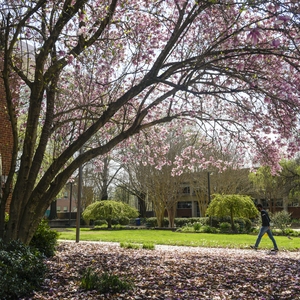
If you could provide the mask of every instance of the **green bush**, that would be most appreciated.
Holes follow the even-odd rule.
[[[218,229],[216,227],[208,226],[210,225],[205,225],[200,228],[200,232],[205,233],[218,233]]]
[[[193,223],[200,222],[202,224],[201,220],[200,220],[201,218],[192,217],[190,218],[175,218],[174,222],[176,227],[179,228],[177,227],[182,227],[186,225],[188,223]]]
[[[157,219],[156,217],[150,217],[152,218],[147,218],[146,221],[146,226],[149,227],[156,227],[158,226]]]
[[[195,231],[199,231],[202,226],[200,222],[197,222],[193,224],[193,227]]]
[[[228,222],[223,222],[219,224],[220,230],[220,232],[225,233],[227,233],[231,231],[231,224]]]
[[[119,218],[119,224],[122,225],[128,225],[130,223],[130,219],[127,217],[123,217]]]
[[[47,257],[55,256],[55,252],[57,244],[57,240],[59,235],[57,231],[51,230],[47,220],[43,219],[40,223],[37,230],[34,235],[30,243],[30,246],[36,249]]]
[[[87,268],[81,280],[81,288],[88,290],[97,290],[100,294],[107,293],[114,293],[112,294],[119,293],[124,291],[128,291],[132,289],[133,289],[133,284],[131,282],[124,279],[119,278],[119,276],[114,274],[110,274],[106,272],[101,275],[100,275],[94,271],[90,268]]]
[[[105,220],[95,220],[94,222],[94,226],[99,226],[106,225],[107,227],[107,221]]]
[[[42,254],[38,251],[22,244],[20,241],[12,241],[8,244],[6,244],[0,239],[0,299],[16,299],[29,294],[34,290],[38,289],[43,281],[46,270],[46,266],[44,263]]]
[[[213,227],[219,228],[219,224],[225,222],[226,222],[230,223],[231,221],[230,217],[229,216],[227,217],[210,217],[208,218],[209,220],[207,225],[209,225]]]
[[[278,212],[277,212],[271,216],[271,222],[273,222],[274,226],[274,227],[280,229],[284,234],[284,232],[287,228],[291,226],[291,214],[283,210]]]

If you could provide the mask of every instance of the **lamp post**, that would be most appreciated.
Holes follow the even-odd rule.
[[[82,187],[82,165],[79,166],[78,179],[78,197],[77,209],[76,226],[76,241],[78,244],[80,237],[80,228],[81,210],[81,205]],[[80,156],[83,152],[82,147],[80,150]]]

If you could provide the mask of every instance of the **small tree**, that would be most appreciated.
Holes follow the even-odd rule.
[[[212,216],[221,217],[230,216],[231,222],[231,227],[233,231],[235,229],[234,222],[234,217],[239,217],[252,218],[257,216],[258,212],[250,196],[238,195],[226,195],[216,194],[210,204],[206,212],[208,216]]]
[[[88,206],[84,211],[82,215],[84,220],[87,221],[91,220],[104,219],[106,220],[108,224],[108,228],[111,228],[112,220],[116,218],[124,217],[133,218],[138,217],[139,214],[137,210],[126,204],[125,203],[111,200],[101,200],[103,201],[98,201]]]
[[[291,224],[291,214],[283,210],[283,211],[276,212],[271,218],[273,223],[274,223],[274,227],[278,228],[279,229],[284,233],[284,232]]]

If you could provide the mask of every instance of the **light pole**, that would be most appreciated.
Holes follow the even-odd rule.
[[[76,240],[77,244],[79,242],[80,230],[81,209],[81,203],[82,185],[82,165],[79,166],[78,181],[78,197],[77,209],[76,226]],[[80,150],[80,156],[83,152],[82,147]]]

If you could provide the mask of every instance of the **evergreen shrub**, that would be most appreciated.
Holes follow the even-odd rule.
[[[119,224],[122,225],[128,225],[130,223],[130,219],[127,217],[123,217],[119,218]]]
[[[55,255],[55,253],[57,245],[57,240],[59,235],[58,232],[51,229],[46,219],[43,219],[40,223],[29,245],[33,248],[35,248],[40,252],[47,257],[51,257]]]
[[[231,224],[228,222],[223,222],[219,224],[221,234],[222,233],[227,233],[231,231]]]
[[[0,240],[0,299],[4,299],[8,300],[13,299],[18,299],[23,296],[29,295],[34,290],[38,289],[42,283],[47,269],[44,263],[44,256],[37,250],[23,244],[19,241],[12,241],[7,244]]]
[[[99,226],[106,225],[107,227],[107,221],[105,220],[95,220],[94,223],[95,226]]]

